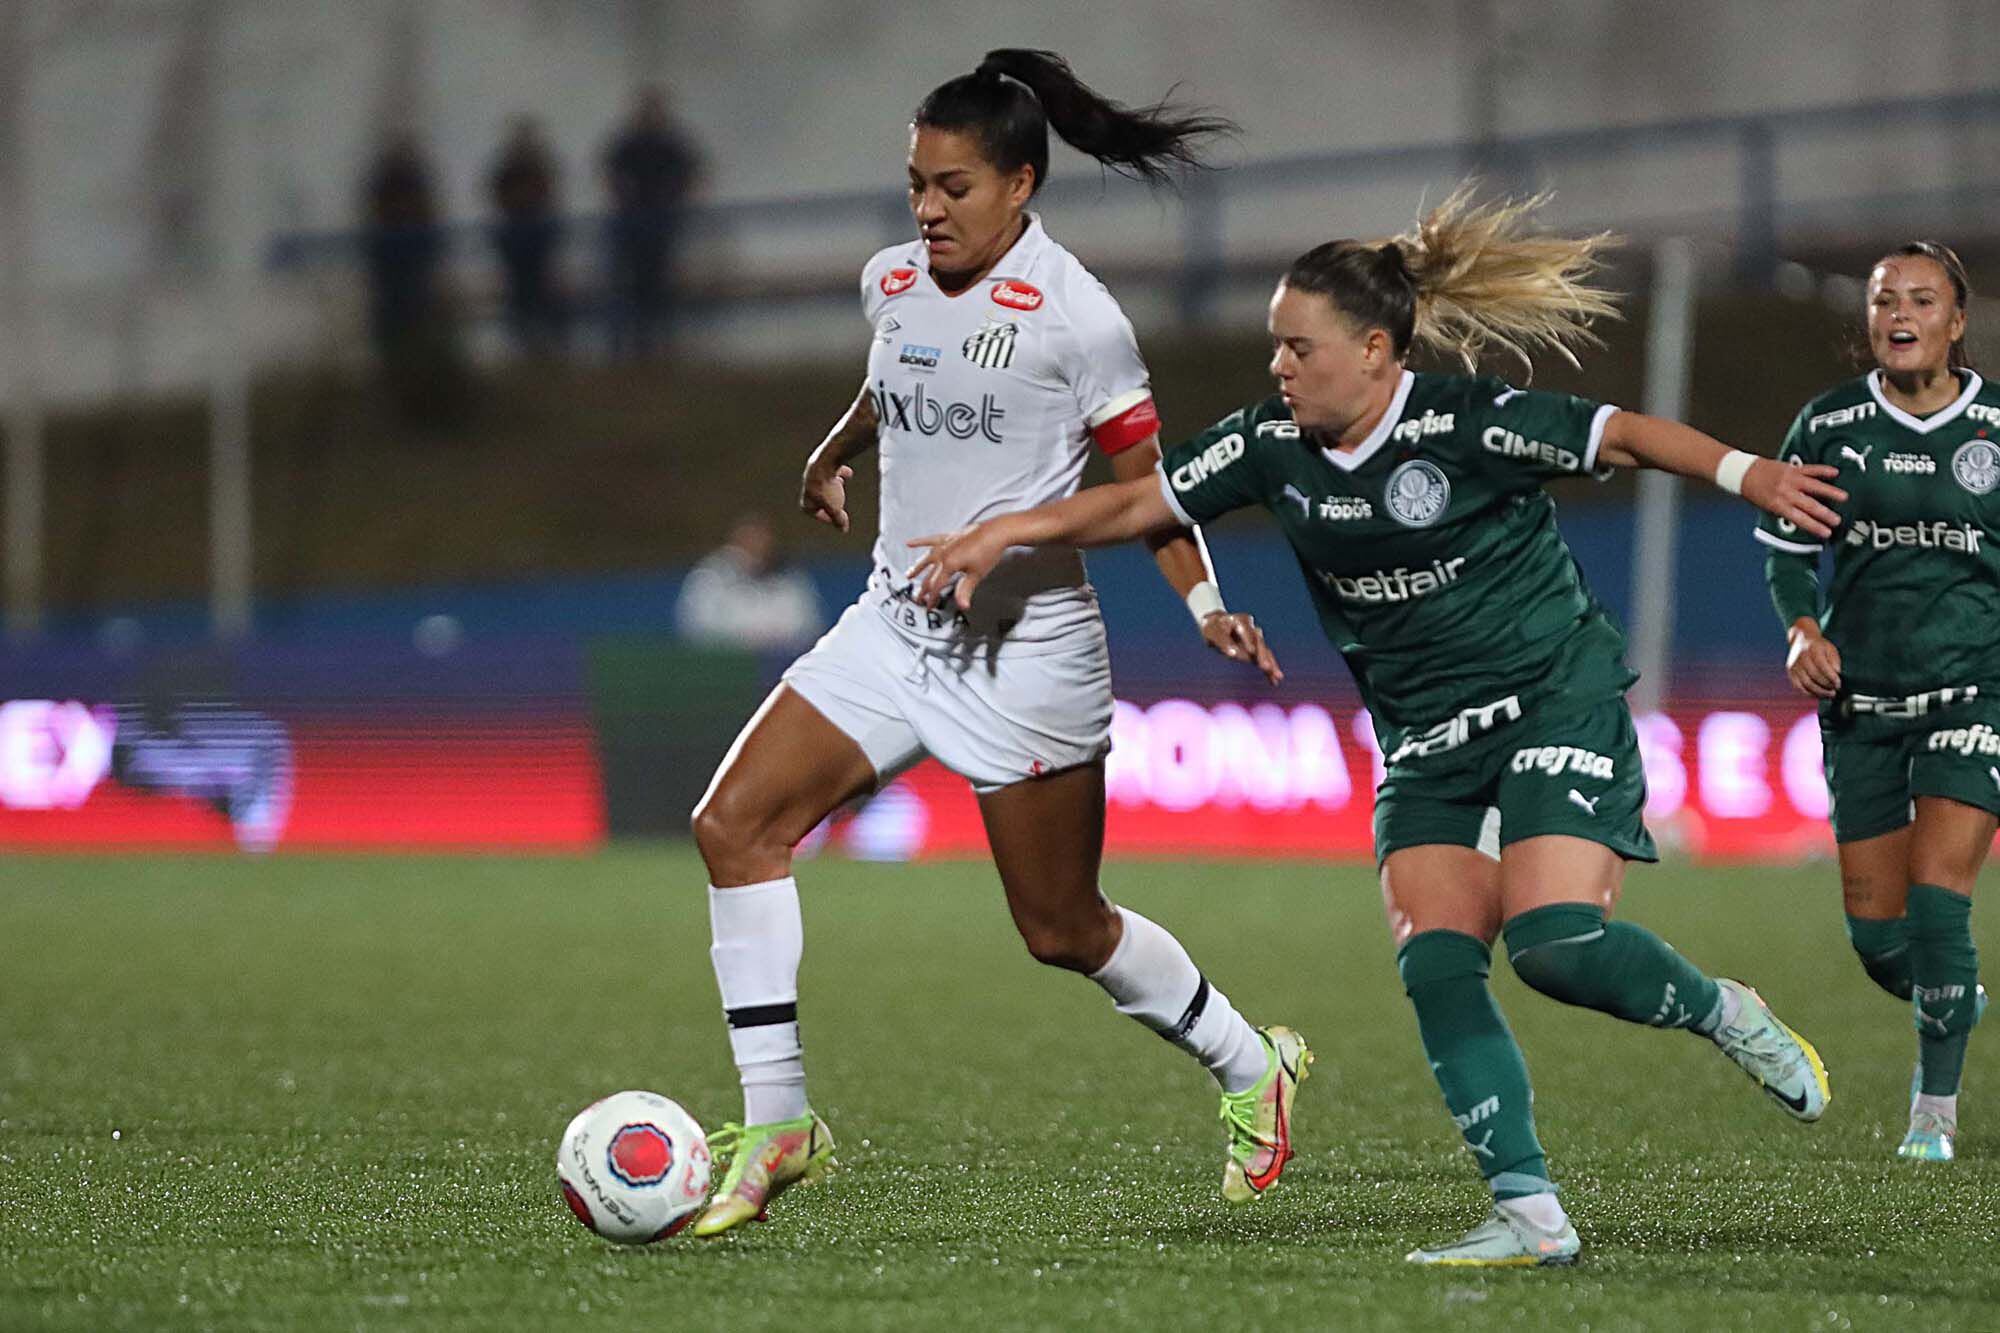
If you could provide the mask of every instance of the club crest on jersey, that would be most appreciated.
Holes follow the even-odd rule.
[[[1013,322],[999,324],[989,323],[963,341],[962,353],[966,360],[980,367],[990,369],[1005,369],[1010,365],[1014,354],[1018,326]]]
[[[1988,439],[1975,439],[1961,446],[1952,457],[1952,470],[1954,477],[1966,491],[1979,495],[1990,493],[2000,484],[2000,446]]]
[[[885,296],[893,297],[901,294],[913,286],[917,279],[918,271],[913,268],[895,268],[887,272],[880,281],[880,289]]]
[[[1037,288],[1019,280],[1008,279],[996,283],[991,291],[991,299],[996,303],[1009,308],[1025,312],[1037,310],[1044,302],[1043,293]]]
[[[1450,481],[1438,467],[1426,460],[1412,459],[1398,466],[1389,476],[1384,495],[1385,508],[1396,521],[1410,527],[1426,527],[1436,522],[1445,513],[1450,497]]]

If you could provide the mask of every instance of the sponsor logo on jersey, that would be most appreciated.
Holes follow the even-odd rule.
[[[913,344],[903,344],[899,356],[899,362],[904,365],[924,369],[936,369],[943,351],[940,348]]]
[[[994,444],[1002,443],[1000,425],[1006,414],[991,394],[983,394],[979,403],[945,402],[929,396],[924,383],[918,383],[913,393],[898,394],[878,380],[873,393],[879,421],[890,429],[930,436],[943,432],[952,438],[966,441],[978,434]]]
[[[1439,414],[1431,410],[1426,410],[1421,417],[1403,420],[1391,432],[1392,438],[1407,442],[1414,442],[1425,437],[1447,433],[1455,429],[1454,414]]]
[[[1975,439],[1961,446],[1952,457],[1952,469],[1954,477],[1965,490],[1974,494],[1982,495],[1992,492],[2000,483],[2000,446],[1988,439]]]
[[[880,289],[885,296],[892,297],[902,294],[915,284],[919,272],[914,268],[895,268],[887,272],[880,281]]]
[[[1864,474],[1867,468],[1868,456],[1874,447],[1871,443],[1858,451],[1847,445],[1840,446],[1839,452],[1842,458],[1853,461]]]
[[[990,369],[1005,369],[1012,363],[1018,327],[1014,322],[1002,323],[989,323],[967,338],[962,345],[962,353],[966,360],[980,367]]]
[[[1888,453],[1883,460],[1883,470],[1888,473],[1910,475],[1934,475],[1937,470],[1937,461],[1929,455],[1908,453]]]
[[[1983,421],[1993,425],[2000,425],[2000,407],[1983,404],[1975,403],[1968,406],[1964,414],[1967,419],[1974,422]]]
[[[1877,715],[1889,718],[1912,718],[1922,716],[1933,710],[1977,698],[1980,692],[1978,685],[1955,687],[1944,687],[1907,696],[1875,696],[1859,693],[1848,694],[1845,703],[1846,711],[1858,715]]]
[[[1852,521],[1845,539],[1848,545],[1883,550],[1899,547],[1948,550],[1976,555],[1980,553],[1983,531],[1970,525],[1954,525],[1946,521],[1898,525],[1889,525],[1858,519]]]
[[[1374,507],[1365,499],[1341,496],[1323,498],[1318,505],[1317,518],[1331,522],[1363,520],[1374,518]]]
[[[1189,491],[1242,457],[1245,451],[1245,442],[1241,433],[1232,433],[1213,443],[1194,458],[1174,470],[1170,479],[1177,491]]]
[[[1515,773],[1538,771],[1552,776],[1568,772],[1595,779],[1610,779],[1615,776],[1613,759],[1582,748],[1569,746],[1540,746],[1517,750],[1511,759],[1511,771]]]
[[[1300,437],[1300,429],[1295,421],[1269,421],[1258,424],[1254,433],[1260,438],[1271,438],[1280,440],[1295,441]]]
[[[1519,720],[1524,713],[1518,695],[1510,695],[1487,704],[1470,706],[1456,715],[1421,732],[1407,737],[1386,760],[1392,766],[1412,756],[1423,757],[1455,749],[1477,735],[1482,735],[1505,723]]]
[[[1353,577],[1320,572],[1321,579],[1341,600],[1366,605],[1379,605],[1409,601],[1426,596],[1459,579],[1467,558],[1456,557],[1443,561],[1433,561],[1428,569],[1413,570],[1404,567]]]
[[[1874,418],[1877,414],[1877,405],[1872,400],[1852,406],[1814,415],[1808,420],[1807,427],[1808,435],[1824,428],[1835,428]]]
[[[1448,508],[1451,486],[1445,474],[1435,465],[1424,459],[1405,461],[1390,474],[1385,488],[1384,503],[1390,515],[1405,526],[1426,527],[1440,519]]]
[[[1482,433],[1481,442],[1485,450],[1503,457],[1531,459],[1571,472],[1581,471],[1583,464],[1582,455],[1572,450],[1537,440],[1530,439],[1499,426],[1490,426]]]
[[[1951,751],[1967,757],[1977,754],[1984,756],[2000,756],[2000,733],[1986,723],[1980,723],[1968,728],[1949,729],[1933,732],[1927,737],[1926,748],[1932,751]]]
[[[1038,288],[1019,280],[1008,279],[996,283],[991,291],[991,299],[998,304],[1009,308],[1026,312],[1037,310],[1043,303],[1045,298]]]

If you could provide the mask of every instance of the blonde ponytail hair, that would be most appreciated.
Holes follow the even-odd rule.
[[[1414,343],[1441,354],[1455,355],[1472,371],[1484,352],[1497,348],[1517,358],[1532,372],[1534,355],[1550,351],[1577,366],[1575,349],[1603,342],[1592,328],[1595,319],[1618,316],[1617,293],[1589,282],[1604,266],[1603,253],[1618,242],[1608,231],[1576,238],[1531,233],[1526,226],[1550,195],[1477,204],[1473,182],[1465,182],[1402,234],[1382,241],[1331,241],[1298,258],[1285,276],[1288,287],[1323,294],[1356,323],[1387,330],[1400,360]]]

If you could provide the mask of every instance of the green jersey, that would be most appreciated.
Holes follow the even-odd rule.
[[[2000,441],[2000,393],[1967,370],[1961,394],[1947,407],[1921,420],[1892,405],[1884,395],[1878,370],[1814,398],[1795,418],[1780,453],[1788,461],[1838,467],[1838,484],[1851,495],[1832,539],[1832,578],[1821,615],[1823,630],[1841,653],[1845,691],[1885,699],[1968,685],[2000,688]],[[1782,552],[1816,558],[1824,543],[1767,514],[1756,529],[1757,539]]]
[[[1325,633],[1351,669],[1390,760],[1448,749],[1515,716],[1534,700],[1558,693],[1584,702],[1619,696],[1634,678],[1622,661],[1623,636],[1590,594],[1556,526],[1554,504],[1541,487],[1552,476],[1599,473],[1597,450],[1612,407],[1566,395],[1519,389],[1496,379],[1404,372],[1384,419],[1357,448],[1335,451],[1299,428],[1279,396],[1244,409],[1164,453],[1162,488],[1174,512],[1191,525],[1255,504],[1272,512],[1296,554]]]

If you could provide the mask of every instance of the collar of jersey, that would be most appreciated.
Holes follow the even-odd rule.
[[[1925,418],[1918,418],[1892,404],[1883,392],[1881,386],[1881,372],[1878,368],[1869,372],[1866,378],[1869,391],[1886,415],[1908,429],[1921,434],[1928,434],[1960,416],[1983,386],[1983,379],[1975,372],[1966,368],[1967,384],[1963,391],[1953,403]]]
[[[954,296],[947,296],[937,285],[929,269],[927,252],[920,238],[909,253],[913,264],[938,294],[948,300],[955,300],[986,284],[1012,279],[1025,278],[1042,249],[1047,236],[1038,215],[1031,212],[1024,214],[1029,221],[1022,234],[984,277]]]
[[[1364,465],[1387,441],[1400,420],[1408,397],[1414,384],[1414,373],[1404,369],[1392,400],[1378,424],[1358,446],[1349,452],[1321,447],[1321,453],[1331,464],[1343,471],[1352,472]]]

